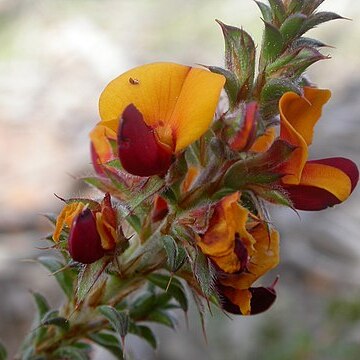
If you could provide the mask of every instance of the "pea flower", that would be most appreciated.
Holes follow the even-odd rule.
[[[62,210],[57,219],[55,230],[53,236],[55,243],[59,242],[61,233],[64,227],[68,228],[70,232],[68,239],[68,250],[73,260],[85,264],[93,263],[103,257],[107,251],[113,250],[118,242],[118,235],[117,231],[118,227],[117,213],[112,206],[110,196],[107,192],[101,204],[94,202],[87,204],[81,201],[76,201],[68,203]]]
[[[358,182],[359,172],[356,165],[349,159],[338,157],[308,161],[308,148],[312,143],[314,127],[321,115],[323,106],[330,98],[331,94],[329,90],[305,87],[303,97],[291,92],[286,93],[280,98],[279,106],[281,122],[280,127],[280,138],[297,147],[289,159],[285,164],[282,170],[286,175],[282,179],[283,187],[288,193],[295,207],[301,210],[320,210],[335,205],[344,201],[348,198]]]
[[[90,134],[93,163],[96,171],[101,174],[100,166],[113,159],[119,157],[124,169],[133,175],[142,176],[160,175],[165,173],[171,164],[174,156],[196,140],[207,131],[211,124],[225,79],[222,75],[215,74],[205,70],[172,63],[154,63],[135,68],[121,75],[108,84],[100,97],[99,106],[101,120]]]
[[[267,310],[272,304],[277,296],[273,286],[269,288],[261,287],[251,287],[254,282],[277,265],[279,261],[279,235],[277,231],[269,227],[263,222],[251,216],[249,211],[239,204],[239,191],[225,197],[216,204],[207,229],[204,235],[198,237],[197,244],[203,253],[210,258],[217,270],[218,289],[223,301],[223,308],[232,313],[245,315],[256,314]]]

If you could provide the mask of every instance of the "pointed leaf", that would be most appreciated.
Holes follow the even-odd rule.
[[[287,13],[289,14],[293,14],[301,11],[304,5],[304,2],[307,0],[291,0],[289,6],[288,4]]]
[[[269,101],[279,101],[283,94],[287,92],[294,92],[301,96],[301,89],[290,80],[286,79],[278,79],[274,78],[269,80],[264,87],[261,93],[261,103],[265,103]]]
[[[37,307],[39,318],[39,320],[43,318],[43,317],[50,309],[50,307],[45,297],[39,293],[33,292],[35,293],[32,293],[33,296]]]
[[[264,21],[265,27],[263,35],[263,41],[260,65],[262,69],[269,63],[273,61],[280,55],[284,45],[284,41],[283,40],[282,35],[278,29],[270,23]]]
[[[176,242],[173,237],[169,235],[166,235],[161,238],[165,250],[167,255],[167,259],[168,265],[171,271],[175,268],[176,260],[178,252],[178,248]]]
[[[151,312],[147,318],[146,321],[155,322],[164,325],[173,329],[175,328],[175,321],[173,317],[168,313],[163,311],[157,310],[152,312]]]
[[[293,49],[305,47],[313,47],[318,48],[323,47],[327,47],[328,45],[316,39],[309,38],[305,37],[300,37],[302,38],[297,39],[293,42],[291,46]]]
[[[110,262],[110,258],[103,258],[93,263],[83,266],[78,277],[78,280],[76,288],[76,300],[78,304],[85,300],[86,297],[90,292],[94,286],[100,279],[104,273],[106,268]]]
[[[280,28],[280,33],[281,33],[285,43],[289,43],[291,41],[298,35],[304,23],[307,19],[308,18],[304,15],[299,13],[290,16],[284,21]]]
[[[300,32],[301,35],[305,33],[309,30],[321,24],[332,20],[341,19],[346,19],[341,16],[335,13],[331,12],[319,12],[310,16],[305,22]]]
[[[183,286],[179,280],[174,277],[172,279],[168,276],[159,274],[152,274],[148,276],[149,281],[155,285],[165,290],[167,289],[167,293],[171,295],[179,304],[186,313],[188,309],[188,300]],[[168,284],[170,280],[170,285]]]
[[[99,312],[107,318],[114,329],[120,336],[122,338],[123,338],[127,335],[129,327],[129,316],[127,312],[125,311],[119,311],[112,307],[107,305],[98,306]]]
[[[109,332],[99,332],[101,333],[96,333],[88,335],[88,338],[97,344],[103,347],[113,354],[118,360],[122,360],[124,359],[120,341],[113,333]]]
[[[271,9],[278,24],[281,24],[284,20],[286,16],[286,13],[284,4],[282,0],[269,0],[269,2]]]
[[[272,13],[271,8],[267,5],[259,1],[255,1],[255,2],[258,6],[262,14],[264,22],[265,21],[271,23],[272,21]]]
[[[303,0],[304,4],[302,8],[302,12],[307,15],[309,15],[313,13],[325,0]]]
[[[55,273],[55,277],[60,286],[68,298],[72,300],[73,294],[73,284],[75,276],[72,270],[68,268],[64,269],[65,265],[57,259],[53,257],[47,256],[42,256],[38,258],[38,261],[52,273]]]
[[[239,89],[240,86],[235,75],[232,71],[224,69],[219,67],[213,66],[209,66],[208,69],[212,72],[223,75],[226,79],[226,84],[225,82],[224,88],[229,99],[230,104],[232,107],[235,106],[237,100],[237,96]]]
[[[157,349],[157,340],[153,332],[149,327],[142,325],[138,325],[134,323],[131,323],[130,327],[129,332],[142,338],[148,342],[153,349]]]

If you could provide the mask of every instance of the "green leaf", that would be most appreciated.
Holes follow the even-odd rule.
[[[284,21],[280,28],[280,32],[283,38],[285,43],[288,43],[294,39],[299,33],[304,23],[307,19],[308,18],[304,15],[299,13],[290,16]]]
[[[263,35],[263,42],[261,55],[260,62],[260,67],[263,68],[269,63],[273,61],[281,54],[284,44],[283,40],[282,35],[278,29],[269,22],[264,21],[265,27]]]
[[[168,313],[164,311],[157,310],[152,312],[151,312],[147,318],[146,321],[156,322],[169,327],[173,329],[175,328],[175,321],[173,317]]]
[[[224,88],[229,99],[230,104],[233,108],[236,105],[239,88],[240,87],[238,83],[237,79],[235,75],[232,71],[224,69],[219,67],[214,66],[211,66],[207,67],[211,72],[223,75],[226,79],[226,82]]]
[[[3,344],[0,341],[0,360],[6,360],[7,358],[7,352]]]
[[[88,338],[94,342],[95,343],[103,347],[113,354],[117,359],[122,360],[124,359],[120,341],[119,340],[113,333],[104,331],[104,332],[93,334],[88,335]]]
[[[130,317],[135,320],[142,320],[146,319],[147,315],[155,308],[157,298],[155,294],[151,293],[145,293],[137,298],[131,305],[130,313]]]
[[[54,359],[61,360],[65,360],[63,359],[70,360],[89,360],[90,358],[88,354],[80,349],[77,348],[73,346],[67,346],[60,348],[54,352],[53,357],[54,355]]]
[[[188,310],[188,300],[183,286],[179,280],[174,277],[170,278],[169,276],[160,274],[152,274],[147,277],[150,282],[166,291],[167,288],[167,293],[171,295],[179,304],[186,313]],[[170,280],[170,285],[168,284]]]
[[[302,12],[307,15],[309,15],[313,13],[325,0],[303,0],[304,3],[302,8]]]
[[[230,188],[236,190],[242,189],[248,185],[271,183],[278,180],[283,175],[277,172],[277,168],[285,161],[289,158],[295,147],[288,143],[282,140],[276,140],[268,151],[240,161],[231,166],[225,175],[223,180],[225,188]]]
[[[32,293],[32,294],[34,298],[38,312],[39,318],[39,320],[43,318],[43,317],[50,309],[50,307],[45,297],[39,293],[35,292]]]
[[[184,249],[176,243],[176,242],[173,237],[169,235],[166,235],[161,238],[167,255],[169,270],[174,273],[179,270],[184,263],[186,259],[186,253]]]
[[[261,93],[261,103],[265,103],[269,101],[279,101],[283,94],[287,92],[294,92],[301,96],[301,89],[290,80],[288,79],[279,79],[275,78],[269,80],[264,87]]]
[[[289,6],[288,4],[287,13],[289,14],[293,14],[302,10],[304,3],[305,0],[291,0]]]
[[[271,23],[273,19],[272,18],[272,13],[271,8],[267,5],[259,1],[255,1],[255,2],[258,6],[262,14],[264,22],[265,21]]]
[[[300,32],[301,35],[305,33],[311,29],[323,23],[334,20],[339,19],[346,19],[341,16],[335,13],[331,12],[318,12],[308,17],[306,21],[303,25]]]
[[[44,326],[52,326],[50,325],[56,326],[66,331],[69,330],[70,325],[68,320],[66,318],[58,316],[58,310],[49,310],[43,317],[41,320],[41,325]]]
[[[38,261],[52,273],[55,273],[55,277],[60,286],[70,301],[73,296],[73,283],[75,278],[74,274],[71,269],[65,267],[65,265],[57,259],[53,257],[47,256],[42,256],[38,258]]]
[[[253,40],[249,34],[243,30],[232,26],[227,25],[218,20],[217,21],[222,29],[225,42],[225,59],[226,69],[235,74],[237,81],[236,101],[239,101],[239,90],[242,89],[241,97],[243,101],[246,99],[248,94],[252,87],[254,79],[255,65],[255,45]]]
[[[263,199],[271,203],[288,207],[293,209],[293,205],[291,201],[284,191],[283,191],[279,189],[272,189],[267,187],[261,188],[263,187],[254,186],[256,187],[252,187],[252,190],[259,196]]]
[[[44,216],[51,224],[56,225],[57,219],[57,214],[51,213],[45,213],[47,214],[42,214],[42,216]]]
[[[209,260],[201,251],[197,251],[195,259],[192,264],[194,275],[199,284],[201,289],[207,299],[215,294],[215,272]]]
[[[320,41],[319,40],[305,37],[301,37],[301,38],[295,40],[292,44],[292,48],[297,49],[295,48],[309,47],[313,47],[318,48],[322,47],[326,47],[329,46]]]
[[[107,318],[114,329],[120,336],[122,338],[123,338],[127,335],[129,327],[129,316],[127,312],[125,311],[119,311],[114,308],[114,307],[106,305],[103,305],[98,307],[98,309],[102,315],[103,315]]]
[[[286,12],[284,4],[282,0],[269,0],[269,3],[275,19],[276,19],[278,24],[280,24],[284,21],[286,16]]]
[[[111,260],[106,257],[104,257],[99,260],[91,264],[88,264],[82,267],[78,279],[76,290],[76,300],[78,304],[85,300],[86,297],[90,292],[94,286],[100,279],[104,274],[104,272]]]
[[[142,338],[148,342],[152,348],[156,349],[157,347],[157,340],[153,332],[149,327],[142,325],[138,325],[134,323],[131,323],[130,327],[129,332]]]

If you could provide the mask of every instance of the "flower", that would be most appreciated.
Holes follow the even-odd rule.
[[[205,133],[211,124],[225,79],[222,75],[215,74],[205,70],[172,63],[152,63],[135,68],[121,75],[109,83],[101,95],[99,103],[99,108],[101,120],[90,134],[94,167],[97,172],[101,174],[100,166],[118,156],[124,169],[133,175],[144,176],[159,175],[165,173],[171,164],[174,155],[181,151]],[[117,140],[117,147],[112,146]]]
[[[275,300],[276,294],[274,288],[252,287],[253,283],[260,277],[277,265],[279,261],[279,237],[278,232],[259,220],[250,215],[250,212],[239,204],[240,193],[236,192],[225,197],[216,204],[207,229],[204,235],[198,237],[197,244],[203,253],[210,258],[217,270],[218,284],[218,290],[223,299],[223,309],[233,313],[247,315],[258,313],[267,310]]]
[[[339,157],[308,161],[308,148],[312,142],[314,127],[321,115],[323,107],[332,95],[329,90],[305,87],[303,97],[291,92],[286,93],[280,98],[279,106],[281,122],[280,127],[280,138],[297,147],[289,159],[282,168],[282,172],[286,174],[282,179],[283,188],[287,191],[295,207],[300,210],[319,210],[346,201],[358,182],[359,174],[357,167],[351,160]]]
[[[85,264],[93,263],[101,258],[105,255],[106,251],[113,250],[118,242],[118,237],[117,230],[118,226],[117,215],[111,203],[110,195],[107,193],[101,203],[92,202],[87,204],[83,201],[77,201],[69,202],[62,210],[57,219],[53,237],[55,243],[59,242],[61,233],[64,227],[67,227],[70,231],[68,239],[68,249],[71,256],[75,261]]]

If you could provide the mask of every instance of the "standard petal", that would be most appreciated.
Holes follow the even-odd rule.
[[[195,140],[207,130],[212,120],[222,87],[225,81],[225,77],[203,70],[172,63],[154,63],[135,68],[121,75],[109,83],[101,95],[99,103],[99,110],[103,125],[112,120],[119,122],[121,115],[127,106],[132,103],[143,114],[145,123],[155,129],[160,142],[166,144],[177,152]]]
[[[294,207],[299,210],[315,211],[324,209],[330,206],[333,206],[346,200],[354,189],[359,179],[359,172],[357,167],[351,160],[344,158],[331,158],[325,159],[310,161],[305,164],[299,185],[283,185],[293,203]]]
[[[330,91],[326,90],[311,88],[304,88],[304,95],[303,97],[291,92],[284,94],[280,100],[279,104],[279,108],[281,120],[280,129],[280,138],[287,141],[297,147],[293,154],[283,169],[288,175],[283,178],[283,182],[287,184],[298,184],[300,180],[302,170],[308,157],[308,147],[312,141],[314,127],[321,115],[323,106],[329,99],[331,95]]]

